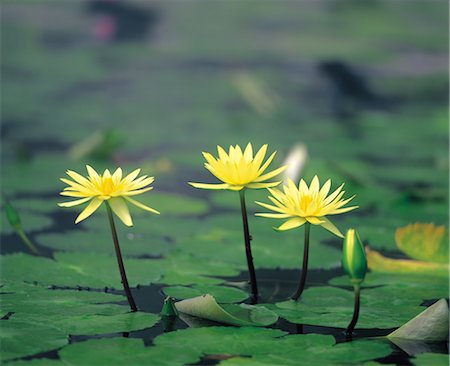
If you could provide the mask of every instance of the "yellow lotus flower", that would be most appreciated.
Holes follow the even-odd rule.
[[[287,165],[265,174],[263,174],[270,164],[275,156],[276,152],[272,153],[268,159],[263,163],[264,158],[266,154],[268,145],[266,144],[261,147],[254,157],[252,145],[250,142],[243,151],[238,145],[234,146],[230,146],[228,155],[222,147],[217,146],[218,158],[213,157],[210,153],[204,152],[202,153],[206,160],[205,167],[216,177],[224,183],[219,184],[190,183],[194,188],[211,189],[227,189],[239,191],[245,188],[257,188],[255,189],[274,187],[282,182],[263,182],[276,176],[286,169]]]
[[[113,211],[126,226],[133,226],[132,219],[128,207],[126,203],[128,202],[140,208],[153,213],[159,214],[159,212],[129,197],[149,191],[154,187],[147,187],[154,181],[154,177],[142,176],[136,179],[140,172],[140,168],[135,170],[124,178],[122,178],[122,169],[118,168],[112,175],[107,168],[101,176],[90,166],[86,165],[88,177],[84,177],[74,171],[68,170],[67,174],[73,181],[63,178],[60,180],[69,185],[60,194],[64,196],[82,198],[72,201],[57,204],[61,207],[72,207],[89,202],[88,206],[80,213],[75,222],[78,223],[87,218],[95,212],[103,202],[107,202]]]
[[[347,212],[357,208],[359,206],[346,207],[342,207],[355,197],[353,196],[345,200],[341,199],[345,192],[342,190],[343,184],[328,196],[331,186],[331,180],[329,180],[320,188],[319,178],[315,176],[312,181],[309,188],[303,178],[300,182],[298,188],[290,178],[288,184],[283,187],[284,193],[277,189],[268,188],[273,197],[268,197],[275,206],[259,202],[255,202],[259,205],[278,213],[256,213],[257,216],[272,218],[291,218],[276,229],[281,230],[287,230],[299,227],[308,222],[314,225],[320,225],[334,234],[343,238],[342,233],[324,216],[338,214]]]

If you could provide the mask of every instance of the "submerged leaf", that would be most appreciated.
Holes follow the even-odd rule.
[[[428,224],[424,223],[416,223],[397,229],[395,237],[398,248],[410,257],[417,260],[441,263],[448,264],[449,258],[449,241],[446,232],[445,226],[436,226],[432,223]]]
[[[267,326],[273,324],[278,320],[278,316],[273,312],[263,307],[244,304],[237,305],[233,304],[218,304],[213,296],[206,294],[206,295],[184,300],[176,303],[176,308],[181,312],[190,315],[218,322],[238,326]]]

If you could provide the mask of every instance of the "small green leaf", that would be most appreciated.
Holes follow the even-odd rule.
[[[164,300],[163,306],[161,311],[161,315],[164,316],[169,316],[171,317],[178,316],[178,311],[175,306],[173,298],[169,296],[167,296]]]

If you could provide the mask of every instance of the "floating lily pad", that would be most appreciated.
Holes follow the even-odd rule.
[[[171,296],[177,299],[186,299],[206,294],[212,295],[218,302],[223,303],[230,303],[239,302],[244,300],[248,297],[248,293],[237,288],[233,287],[226,286],[202,285],[194,285],[190,287],[180,286],[165,287],[163,290],[166,295]]]
[[[0,294],[2,310],[14,313],[7,321],[12,323],[23,322],[47,325],[49,324],[67,334],[76,335],[90,335],[137,330],[153,326],[159,320],[159,316],[143,312],[131,313],[124,296],[94,292],[67,290],[56,290],[20,283],[9,283],[1,288],[6,293]]]
[[[204,328],[193,328],[164,334],[155,339],[155,345],[181,344],[207,355],[226,355],[232,357],[220,364],[227,365],[256,365],[260,364],[277,365],[298,365],[299,359],[299,350],[301,350],[301,362],[309,365],[355,363],[388,355],[392,350],[388,342],[372,341],[357,341],[335,345],[335,341],[332,336],[315,334],[301,335],[291,335],[285,336],[277,330],[245,327],[241,328],[208,327]]]
[[[274,340],[286,334],[282,330],[252,327],[215,327],[192,328],[166,333],[155,338],[153,343],[157,346],[172,346],[176,345],[185,347],[196,351],[200,354],[215,354],[238,355],[250,355],[255,352],[265,351],[267,354],[267,349],[275,349],[274,344]]]
[[[59,355],[64,365],[120,365],[127,366],[131,364],[136,365],[147,365],[149,364],[157,366],[181,366],[187,364],[191,364],[199,361],[199,353],[181,345],[172,344],[155,347],[146,347],[142,339],[124,338],[103,339],[95,339],[73,344],[66,347],[59,351]]]
[[[35,354],[60,348],[68,342],[68,337],[66,333],[59,329],[47,324],[38,324],[26,322],[4,320],[0,320],[0,351],[0,359],[3,361],[26,356],[30,356]]]
[[[96,288],[112,287],[122,289],[115,256],[101,255],[90,253],[55,253],[55,261],[44,258],[39,258],[19,253],[0,257],[4,280],[32,282],[36,281],[41,284],[76,287],[77,286]],[[129,258],[124,260],[130,285],[157,283],[186,285],[195,284],[217,284],[225,281],[212,276],[236,276],[240,271],[236,267],[218,261],[205,263],[200,266],[197,260],[184,255],[170,256],[163,259],[139,259]]]
[[[208,202],[202,199],[191,197],[175,193],[170,193],[154,191],[143,195],[138,198],[139,201],[156,209],[165,215],[200,215],[206,213],[209,209]],[[137,216],[149,215],[142,211],[135,210]]]
[[[366,275],[364,282],[362,283],[362,287],[371,287],[383,285],[383,291],[387,292],[401,294],[402,297],[406,297],[412,299],[419,299],[423,300],[440,298],[448,296],[448,278],[431,276],[425,276],[414,274],[402,274],[380,273],[371,272]],[[349,280],[347,276],[340,276],[329,281],[330,285],[341,286],[349,286]]]
[[[421,353],[423,354],[416,355],[412,361],[415,366],[447,366],[450,360],[448,354],[428,353]]]
[[[213,296],[208,294],[184,300],[176,303],[175,305],[178,311],[185,314],[217,322],[238,326],[267,326],[273,324],[278,320],[278,316],[273,312],[261,306],[255,306],[244,304],[237,305],[233,304],[218,304]]]
[[[206,221],[200,226],[201,230],[191,236],[181,238],[178,249],[183,252],[202,260],[219,259],[223,262],[246,267],[243,235],[241,218],[239,214],[233,215],[227,214],[225,215],[217,215]],[[303,234],[302,230],[280,233],[272,229],[273,223],[269,220],[254,217],[250,219],[250,229],[252,237],[252,251],[256,268],[280,268],[298,269],[302,259],[303,251]],[[327,231],[321,228],[311,231],[311,243],[309,263],[309,268],[331,268],[340,266],[341,251],[325,244],[321,243],[322,240],[335,240]]]
[[[74,252],[82,252],[104,254],[115,255],[115,250],[111,235],[105,221],[105,230],[87,231],[74,229],[76,230],[70,232],[43,234],[37,236],[36,240],[39,245],[51,248],[57,251]],[[123,256],[136,257],[144,255],[153,256],[159,256],[167,253],[174,249],[174,244],[166,239],[156,235],[151,235],[144,233],[136,227],[124,228],[118,232],[122,252]]]
[[[344,328],[348,325],[352,317],[354,299],[351,291],[330,287],[316,287],[305,290],[299,302],[291,300],[277,303],[269,308],[274,311],[280,316],[291,322],[295,323],[333,327]],[[418,305],[422,302],[419,296],[416,300],[396,296],[392,293],[385,293],[381,287],[380,289],[366,289],[361,291],[361,307],[359,319],[356,328],[391,328],[399,326],[422,311],[424,309]]]

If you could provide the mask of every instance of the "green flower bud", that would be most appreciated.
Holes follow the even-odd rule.
[[[10,225],[17,230],[17,229],[21,228],[21,222],[19,214],[16,210],[8,201],[4,199],[3,204],[5,211],[7,219]]]
[[[163,316],[170,317],[175,317],[179,315],[178,311],[175,306],[174,299],[171,297],[169,296],[165,298],[163,306],[161,311],[161,315]]]
[[[364,248],[358,233],[353,229],[349,229],[346,234],[344,239],[343,250],[342,263],[345,270],[351,279],[351,280],[354,285],[358,285],[363,281],[367,271],[367,261]]]

